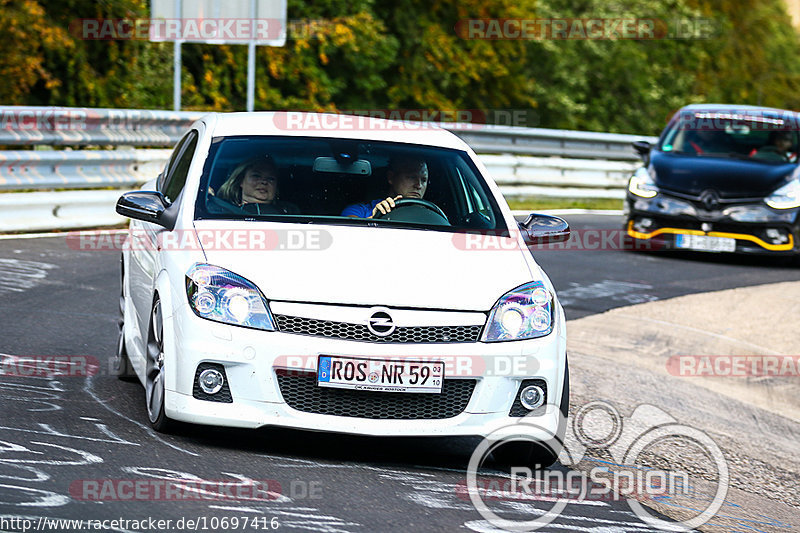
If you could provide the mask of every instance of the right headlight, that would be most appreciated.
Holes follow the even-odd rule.
[[[639,167],[630,179],[628,189],[634,195],[644,198],[652,198],[658,193],[658,189],[655,184],[655,171],[641,167]]]
[[[776,190],[764,200],[767,205],[775,209],[787,209],[800,207],[800,180],[796,178],[790,181]]]
[[[491,342],[529,339],[548,335],[553,329],[554,304],[553,296],[540,280],[523,285],[509,292],[499,299],[490,314],[483,336],[481,340],[485,342]]]
[[[229,324],[271,331],[276,329],[267,302],[255,285],[241,276],[222,268],[206,264],[196,264],[186,273],[186,287],[187,297],[191,308],[198,316],[210,320]]]

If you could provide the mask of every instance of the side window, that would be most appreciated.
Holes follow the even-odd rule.
[[[185,138],[184,146],[179,153],[178,148],[173,155],[173,159],[177,156],[176,160],[170,160],[167,170],[168,173],[163,187],[162,192],[169,202],[174,202],[184,187],[190,165],[195,152],[198,136],[197,132],[191,131]]]
[[[163,193],[165,181],[171,170],[173,168],[178,157],[186,143],[186,142],[189,137],[189,133],[179,140],[176,144],[170,157],[157,181],[157,190]]]

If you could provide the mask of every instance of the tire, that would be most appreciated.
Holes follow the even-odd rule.
[[[145,384],[145,398],[148,417],[151,427],[160,433],[168,433],[175,429],[175,422],[166,416],[164,405],[165,388],[164,383],[165,374],[164,363],[165,358],[163,348],[163,320],[160,301],[156,298],[151,314],[146,353]]]
[[[116,354],[112,357],[110,370],[112,374],[117,376],[120,380],[127,381],[138,381],[138,378],[130,362],[125,345],[124,330],[124,264],[121,257],[120,261],[121,283],[118,314],[118,336]]]
[[[557,460],[563,446],[569,411],[569,374],[568,361],[566,361],[563,389],[559,410],[563,415],[560,420],[556,432],[556,438],[543,442],[533,442],[525,440],[518,440],[505,443],[499,446],[492,452],[495,462],[505,466],[526,466],[534,470],[544,469],[553,465]]]

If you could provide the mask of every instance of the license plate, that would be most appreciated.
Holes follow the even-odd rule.
[[[730,238],[702,235],[680,234],[676,236],[675,244],[677,248],[705,251],[720,252],[734,252],[736,247],[736,239]]]
[[[435,361],[391,360],[321,355],[318,360],[317,381],[319,386],[359,390],[390,392],[419,393],[441,393],[444,375],[444,363]]]

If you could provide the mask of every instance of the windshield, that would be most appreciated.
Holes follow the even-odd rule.
[[[476,229],[506,230],[500,211],[484,180],[466,153],[458,150],[396,143],[320,138],[248,136],[214,138],[204,169],[196,205],[195,219],[234,219],[333,224],[390,225],[449,231]],[[390,196],[395,204],[383,214],[376,204]]]
[[[781,118],[757,114],[749,115],[745,114],[735,115],[728,113],[684,113],[673,122],[664,137],[661,146],[662,151],[702,157],[717,157],[745,159],[769,163],[797,162],[798,131]]]

